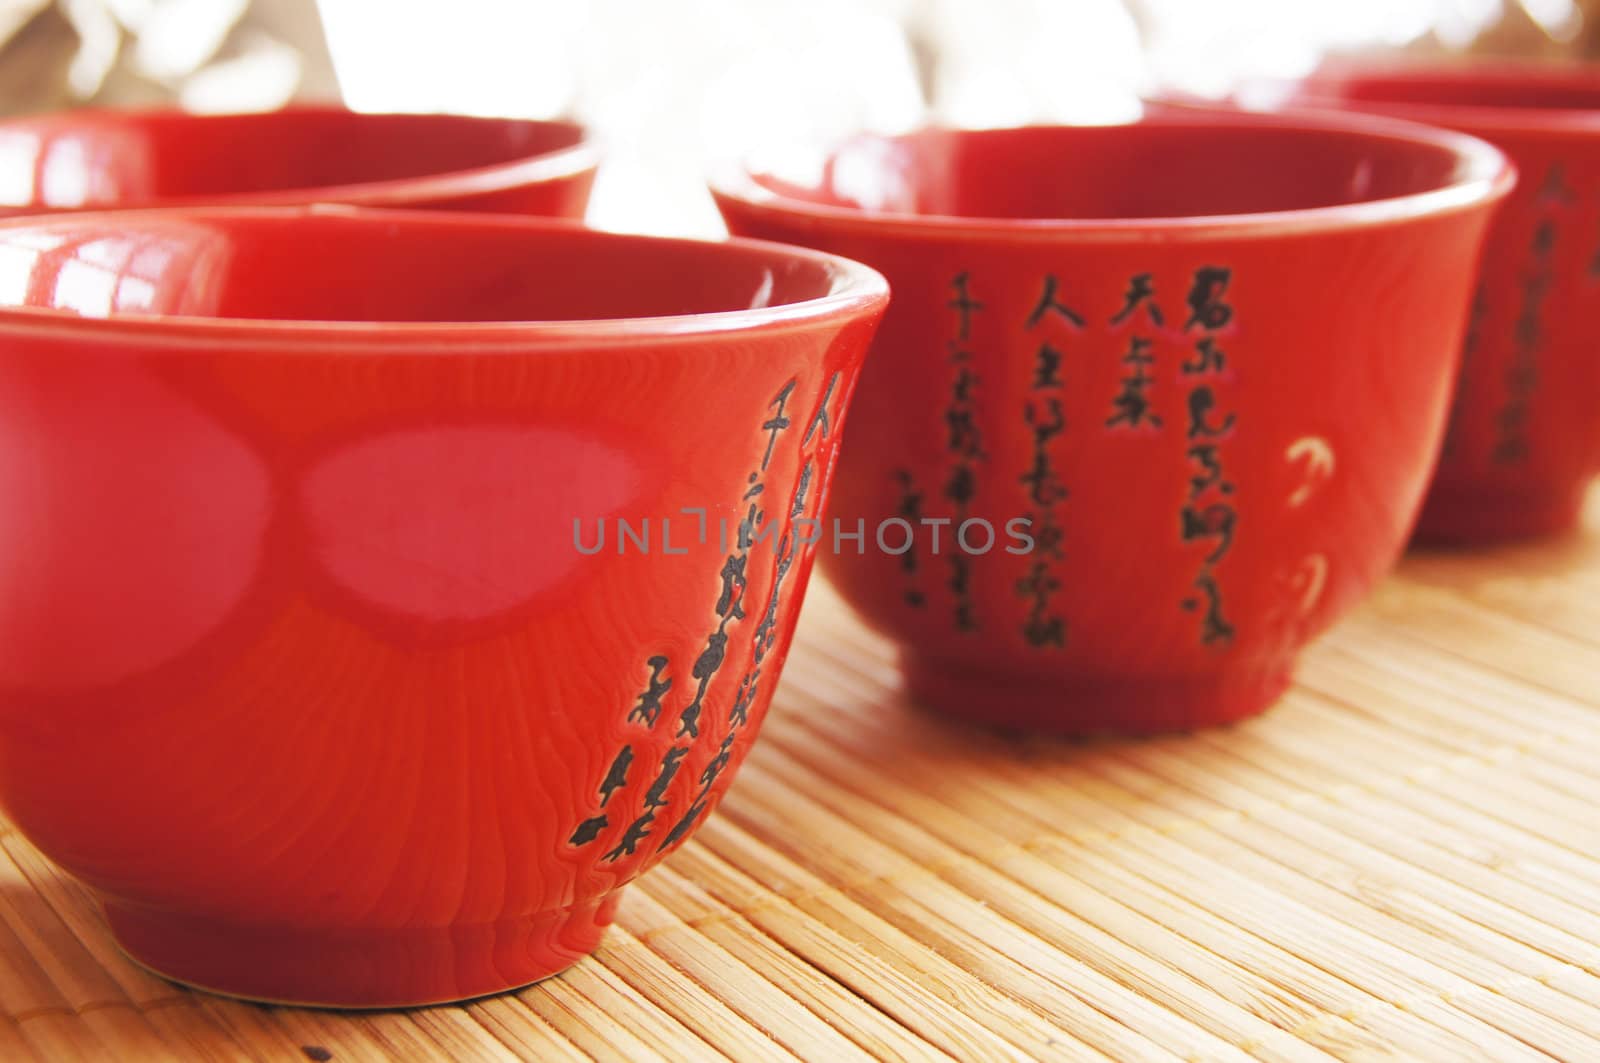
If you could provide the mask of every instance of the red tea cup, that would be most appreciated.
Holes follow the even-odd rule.
[[[328,106],[297,105],[280,111],[229,115],[193,115],[174,110],[73,110],[0,121],[0,215],[60,210],[192,205],[297,205],[331,203],[377,207],[459,209],[576,218],[583,216],[596,167],[596,151],[581,127],[571,122],[498,119],[448,115],[359,113]]]
[[[1300,106],[1337,107],[1410,119],[1479,136],[1497,145],[1515,162],[1522,179],[1492,226],[1477,287],[1458,388],[1439,468],[1426,499],[1416,536],[1423,541],[1473,543],[1558,533],[1577,524],[1586,487],[1600,462],[1600,71],[1576,67],[1468,66],[1331,68],[1295,87],[1276,86],[1276,98]]]
[[[1361,597],[1398,556],[1438,447],[1479,248],[1493,206],[1515,179],[1496,149],[1465,136],[1355,116],[1289,118],[1192,111],[1121,126],[952,131],[857,139],[791,176],[748,165],[713,186],[730,230],[829,250],[873,265],[889,278],[895,298],[861,381],[851,442],[843,456],[824,566],[844,596],[871,624],[899,641],[910,693],[935,710],[974,721],[1057,732],[1149,732],[1216,723],[1262,711],[1286,688],[1300,647]]]
[[[881,276],[832,256],[746,241],[714,243],[592,233],[559,223],[429,213],[262,210],[58,214],[0,224],[0,801],[20,831],[101,897],[113,934],[135,960],[175,980],[248,998],[339,1006],[412,1006],[491,993],[554,974],[594,948],[626,884],[675,848],[712,812],[758,732],[792,636],[847,403],[887,292]]]

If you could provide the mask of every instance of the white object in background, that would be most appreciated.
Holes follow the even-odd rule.
[[[577,80],[575,54],[589,4],[543,0],[387,0],[316,0],[344,103],[354,110],[369,111],[440,112],[526,118],[548,117],[571,108]]]

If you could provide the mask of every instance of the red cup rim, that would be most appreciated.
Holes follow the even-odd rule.
[[[1405,62],[1333,62],[1324,64],[1305,79],[1250,82],[1243,91],[1277,88],[1302,94],[1287,102],[1295,107],[1336,107],[1423,123],[1470,129],[1487,135],[1537,132],[1600,135],[1600,68],[1568,63],[1538,64],[1516,61]],[[1475,102],[1470,96],[1473,86],[1545,89],[1596,93],[1597,107],[1524,106]],[[1337,93],[1338,85],[1375,81],[1418,84],[1432,82],[1447,90],[1460,90],[1463,99],[1435,101],[1367,99],[1347,101]]]
[[[323,202],[379,207],[401,205],[411,201],[481,195],[575,176],[598,167],[599,150],[590,132],[581,123],[565,120],[510,119],[460,115],[420,114],[414,116],[471,123],[486,122],[565,131],[578,138],[570,145],[485,165],[401,178],[210,195],[161,197],[138,203],[93,206],[85,208],[0,204],[0,209],[59,213],[82,209],[95,211],[193,206],[287,206]],[[84,121],[122,122],[132,126],[165,121],[259,123],[265,125],[279,119],[318,116],[357,123],[371,118],[394,117],[405,112],[361,112],[334,105],[293,104],[277,110],[234,114],[195,114],[173,107],[123,108],[87,108],[29,116],[0,122],[0,132],[43,120],[68,124]]]
[[[1258,114],[1236,108],[1195,105],[1149,112],[1136,124],[1148,127],[1219,125],[1246,128],[1324,131],[1432,146],[1456,155],[1462,174],[1445,186],[1405,195],[1352,203],[1285,210],[1229,214],[1158,217],[1088,218],[1019,218],[962,216],[873,210],[817,203],[784,195],[758,182],[748,159],[724,164],[714,170],[709,182],[714,198],[765,213],[783,215],[798,223],[941,239],[1072,240],[1149,243],[1271,237],[1408,221],[1470,209],[1505,197],[1516,183],[1516,168],[1501,150],[1475,137],[1399,119],[1347,112]],[[986,132],[981,130],[938,130],[960,136]],[[1054,130],[1078,127],[1034,126]]]
[[[92,318],[57,308],[0,306],[0,335],[73,336],[98,342],[158,341],[175,346],[247,346],[252,348],[381,351],[444,344],[478,351],[500,349],[522,353],[603,344],[649,345],[753,331],[798,330],[880,309],[889,299],[888,281],[872,268],[841,256],[764,240],[729,238],[711,240],[604,232],[561,219],[423,210],[392,210],[340,205],[314,205],[299,207],[218,207],[69,212],[0,219],[0,236],[18,229],[103,226],[114,222],[133,228],[168,217],[192,221],[269,221],[285,225],[338,219],[373,226],[563,234],[620,244],[692,246],[712,255],[736,252],[819,265],[831,282],[828,292],[817,297],[769,306],[666,316],[571,320],[379,322],[216,317],[128,313]]]

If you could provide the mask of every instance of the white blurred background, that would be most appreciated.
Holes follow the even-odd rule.
[[[435,111],[534,117],[574,115],[594,127],[608,149],[589,216],[599,226],[654,232],[716,232],[720,227],[700,182],[707,162],[774,140],[814,139],[862,128],[893,130],[933,121],[980,127],[1038,121],[1112,121],[1134,112],[1138,92],[1160,87],[1216,94],[1243,77],[1300,74],[1330,53],[1404,48],[1457,54],[1600,58],[1600,0],[269,0],[0,0],[0,114],[92,103],[119,105],[174,100],[196,111],[267,109],[296,97],[341,99],[356,109]]]

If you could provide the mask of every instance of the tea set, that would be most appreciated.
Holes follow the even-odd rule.
[[[1127,125],[863,134],[782,166],[755,155],[709,180],[732,237],[711,241],[601,233],[580,226],[598,152],[574,123],[359,114],[321,106],[227,118],[92,110],[0,122],[0,248],[0,808],[36,846],[98,895],[117,943],[136,961],[178,982],[254,1000],[353,1008],[425,1005],[495,993],[554,975],[595,949],[628,883],[683,844],[716,808],[756,737],[782,673],[814,561],[867,624],[898,643],[910,701],[959,722],[1046,734],[1153,733],[1222,724],[1266,710],[1291,682],[1299,650],[1363,598],[1414,538],[1474,545],[1570,530],[1600,453],[1600,79],[1578,70],[1331,68],[1294,85],[1249,87],[1221,105],[1162,99]]]

